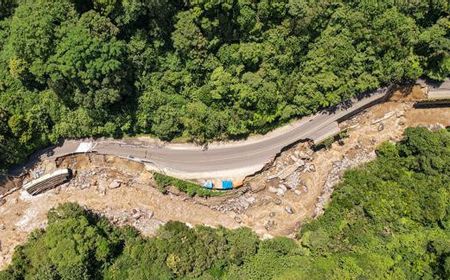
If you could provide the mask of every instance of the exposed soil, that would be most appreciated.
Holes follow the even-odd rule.
[[[16,245],[25,241],[29,232],[37,228],[46,227],[46,214],[50,208],[54,207],[63,202],[76,202],[108,217],[113,222],[119,225],[130,224],[134,226],[146,235],[153,235],[160,225],[170,220],[182,221],[193,225],[204,224],[215,227],[221,225],[231,229],[240,226],[234,219],[233,213],[223,213],[211,209],[195,200],[184,195],[178,196],[172,193],[164,195],[153,187],[152,174],[144,169],[143,165],[118,158],[105,156],[94,155],[88,156],[83,155],[67,157],[58,167],[69,167],[76,171],[74,178],[69,182],[43,194],[31,197],[26,191],[18,191],[6,197],[6,203],[0,207],[0,238],[1,244],[0,267],[8,262]],[[42,162],[33,172],[56,168],[56,164],[51,162]]]
[[[423,97],[420,87],[414,87],[408,90],[413,93],[395,92],[392,101],[378,105],[341,124],[341,128],[348,130],[348,137],[339,143],[334,143],[331,147],[314,152],[308,143],[301,143],[283,152],[271,165],[254,177],[247,179],[243,188],[233,191],[222,197],[216,197],[207,199],[191,198],[172,189],[166,196],[155,189],[152,175],[142,164],[115,157],[95,155],[81,155],[67,157],[59,162],[44,161],[37,164],[27,177],[0,183],[0,194],[21,185],[21,179],[28,180],[48,172],[58,167],[69,167],[75,171],[74,178],[68,183],[38,196],[32,197],[23,191],[16,191],[0,200],[0,268],[9,262],[15,246],[25,241],[30,231],[46,225],[46,214],[49,209],[61,203],[70,201],[76,202],[104,215],[117,225],[129,224],[135,226],[145,235],[153,235],[160,225],[170,220],[177,220],[194,225],[201,224],[231,228],[242,226],[250,227],[263,238],[274,236],[292,236],[305,221],[321,214],[324,206],[329,200],[334,186],[339,180],[344,170],[371,160],[375,157],[374,149],[381,143],[388,140],[397,141],[402,137],[403,130],[409,126],[424,125],[434,129],[450,125],[450,108],[420,109],[413,108],[413,101]]]

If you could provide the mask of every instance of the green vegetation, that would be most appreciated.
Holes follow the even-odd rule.
[[[433,133],[424,128],[406,129],[404,140],[399,144],[384,143],[378,151],[378,159],[360,168],[346,172],[343,181],[334,192],[332,201],[323,216],[303,226],[297,240],[283,238],[261,241],[248,229],[229,230],[200,227],[190,228],[178,222],[171,222],[161,228],[157,236],[152,238],[143,238],[131,228],[115,228],[102,218],[97,217],[74,204],[66,204],[48,212],[49,224],[46,230],[34,232],[26,244],[17,248],[11,265],[0,274],[0,279],[198,279],[391,279],[450,279],[450,131],[444,130]]]
[[[202,142],[212,139],[239,138],[254,132],[261,133],[295,117],[310,114],[322,108],[332,106],[354,95],[394,82],[413,80],[422,75],[441,80],[450,73],[449,5],[447,0],[425,1],[355,1],[339,0],[318,2],[314,0],[132,0],[0,0],[0,169],[25,159],[30,152],[63,138],[94,136],[113,136],[151,134],[165,140],[179,138]]]
[[[240,265],[256,252],[259,241],[256,235],[248,229],[240,229],[231,231],[223,228],[215,229],[204,227],[196,227],[192,229],[180,222],[170,222],[160,229],[157,238],[144,238],[131,228],[114,228],[103,218],[98,217],[82,208],[76,204],[68,203],[51,210],[48,215],[49,219],[49,224],[46,231],[37,231],[32,234],[25,245],[17,247],[13,259],[13,263],[6,271],[0,272],[0,279],[10,280],[15,279],[72,279],[76,280],[85,279],[134,279],[138,280],[147,279],[172,279],[179,277],[195,278],[201,275],[209,275],[213,277],[218,277],[224,274],[223,268],[233,264]]]
[[[157,185],[161,192],[166,192],[166,187],[170,186],[174,186],[179,190],[186,193],[190,196],[209,197],[214,196],[218,196],[223,194],[223,192],[206,189],[199,185],[188,181],[182,180],[169,176],[155,172],[153,176],[155,180]]]
[[[324,140],[316,145],[314,145],[314,150],[319,150],[325,148],[325,149],[329,149],[332,145],[334,143],[337,141],[339,144],[343,143],[344,139],[348,137],[348,131],[346,130],[340,131],[337,135],[329,137]]]
[[[450,274],[450,133],[445,130],[433,133],[424,128],[406,129],[404,141],[396,145],[385,143],[378,149],[378,159],[363,167],[346,172],[343,182],[337,186],[330,203],[323,216],[305,225],[299,234],[302,247],[307,252],[303,257],[289,255],[270,262],[265,255],[258,254],[232,275],[244,279],[434,279],[448,279]],[[273,266],[262,273],[268,276],[259,277],[262,260]]]

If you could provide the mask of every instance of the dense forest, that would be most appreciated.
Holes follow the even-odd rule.
[[[262,133],[295,117],[303,116],[338,103],[355,95],[395,82],[411,81],[423,75],[440,81],[450,73],[450,37],[449,4],[447,0],[382,1],[314,0],[33,0],[1,0],[0,5],[0,169],[22,160],[32,151],[63,138],[149,134],[164,140],[176,139],[202,142],[214,139],[240,138],[252,133]]]
[[[396,280],[433,279],[450,279],[450,131],[431,132],[424,128],[406,129],[404,140],[398,144],[386,143],[379,148],[377,159],[363,167],[346,172],[342,183],[338,186],[324,215],[302,227],[297,239],[277,238],[262,241],[248,229],[229,230],[222,228],[215,229],[199,226],[192,228],[178,222],[171,222],[162,227],[156,237],[148,238],[142,237],[133,228],[116,228],[101,218],[75,204],[66,204],[48,212],[49,224],[46,230],[35,231],[24,245],[17,247],[12,263],[6,270],[0,273],[0,280],[43,279],[47,280],[130,279],[140,280],[145,279],[277,279],[281,280],[316,279],[388,279]]]

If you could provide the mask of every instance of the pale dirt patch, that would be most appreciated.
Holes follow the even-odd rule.
[[[406,86],[401,88],[394,91],[390,99],[392,101],[417,101],[421,100],[426,99],[426,88],[420,85],[413,85],[411,86]]]
[[[0,267],[5,266],[10,260],[15,246],[25,241],[28,235],[33,229],[45,227],[47,221],[46,216],[49,209],[65,202],[75,202],[107,217],[114,223],[120,225],[131,224],[146,235],[153,235],[160,226],[170,220],[182,221],[194,225],[208,225],[216,227],[222,225],[228,228],[235,228],[240,225],[234,219],[235,213],[223,213],[213,210],[191,198],[182,195],[178,196],[173,194],[164,195],[154,188],[151,174],[138,164],[114,157],[92,156],[67,157],[58,167],[69,167],[76,170],[75,178],[69,183],[40,195],[32,197],[21,191],[12,194],[6,198],[6,203],[0,207],[0,240],[1,244]],[[108,188],[112,180],[118,180],[122,182],[120,187],[113,189]],[[46,166],[48,162],[41,165]]]

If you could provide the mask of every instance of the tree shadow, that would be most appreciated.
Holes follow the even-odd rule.
[[[63,145],[64,141],[65,140],[61,139],[56,143],[46,148],[42,149],[39,150],[31,154],[26,160],[27,161],[11,166],[13,167],[10,167],[6,175],[17,177],[24,175],[26,173],[32,168],[40,161],[42,157],[50,157],[54,155],[54,152],[55,148],[60,147]]]

